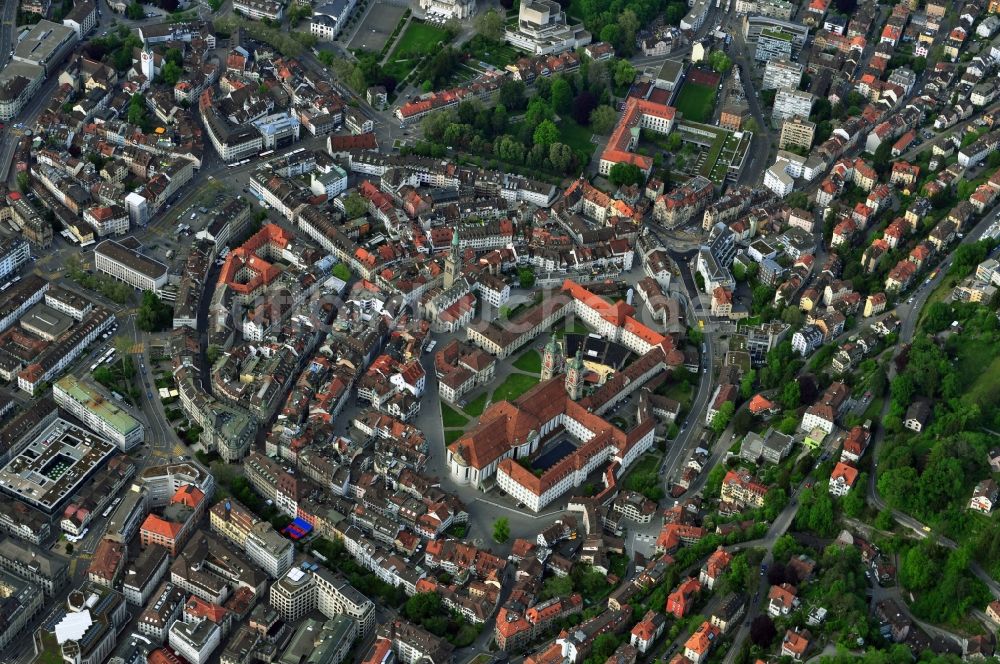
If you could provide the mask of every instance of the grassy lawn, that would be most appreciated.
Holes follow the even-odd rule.
[[[560,133],[560,141],[568,145],[575,151],[583,151],[589,154],[593,153],[595,146],[590,140],[593,133],[588,127],[581,126],[569,117],[562,117],[558,125]]]
[[[476,35],[461,48],[472,60],[485,62],[501,68],[515,61],[520,55],[518,51],[504,42],[494,42],[480,35]]]
[[[446,39],[448,34],[445,30],[426,23],[411,21],[397,42],[395,47],[386,62],[384,69],[385,73],[393,76],[399,81],[403,80],[417,64],[421,58],[438,51],[438,43]]]
[[[525,372],[539,374],[541,370],[541,356],[536,350],[532,349],[525,352],[513,362],[513,366],[518,369]]]
[[[681,414],[687,413],[690,409],[693,398],[693,389],[692,385],[686,382],[676,382],[672,380],[667,380],[656,390],[656,394],[673,399],[681,404]]]
[[[444,437],[445,445],[449,445],[456,440],[461,437],[464,432],[462,429],[453,429],[444,432]]]
[[[488,397],[488,393],[484,392],[475,399],[470,402],[468,402],[464,410],[467,414],[473,417],[479,417],[485,409]]]
[[[958,354],[959,374],[967,378],[969,386],[964,399],[971,403],[976,403],[985,408],[994,404],[997,400],[997,391],[1000,387],[1000,358],[996,354],[995,348],[985,340],[973,338],[961,346]]]
[[[696,122],[706,122],[710,120],[714,109],[716,89],[699,84],[685,83],[677,99],[676,107],[683,115],[684,119]]]
[[[444,428],[460,428],[465,426],[468,422],[468,418],[459,412],[444,403],[441,403],[442,420]]]
[[[574,318],[572,325],[568,327],[563,323],[553,330],[554,334],[557,338],[561,338],[565,336],[565,334],[587,334],[591,331],[579,320]]]
[[[538,377],[521,374],[511,374],[495,391],[493,397],[495,402],[506,400],[513,400],[527,391],[539,382]]]

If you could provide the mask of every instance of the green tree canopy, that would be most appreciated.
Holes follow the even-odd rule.
[[[502,517],[496,520],[493,525],[493,539],[497,542],[502,544],[509,540],[510,536],[510,528],[508,518]]]
[[[608,178],[615,186],[628,185],[634,185],[641,184],[646,180],[643,171],[633,164],[623,163],[617,163],[610,170]]]
[[[592,130],[598,134],[609,134],[614,127],[617,121],[617,115],[614,109],[608,105],[600,105],[593,110],[590,115],[590,125]]]

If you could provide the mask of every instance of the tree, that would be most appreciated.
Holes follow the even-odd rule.
[[[140,308],[136,316],[136,326],[140,329],[147,332],[157,332],[168,328],[172,323],[173,309],[168,305],[164,304],[156,294],[148,290],[143,292]]]
[[[554,169],[561,172],[566,173],[572,168],[575,156],[572,150],[568,145],[556,142],[550,146],[549,158]]]
[[[765,518],[770,521],[774,521],[788,503],[788,496],[784,489],[780,487],[773,487],[765,496],[763,508]]]
[[[145,13],[141,4],[137,2],[132,2],[126,7],[126,17],[132,20],[141,20],[145,17]]]
[[[493,527],[493,539],[497,542],[502,544],[509,540],[510,536],[510,528],[508,519],[505,517],[501,517],[494,522]]]
[[[569,84],[563,77],[558,77],[553,82],[551,92],[551,104],[554,111],[560,115],[568,113],[572,107],[573,93]]]
[[[208,360],[209,364],[214,365],[215,363],[221,355],[221,350],[218,345],[210,344],[206,350],[206,359]]]
[[[620,26],[614,23],[609,24],[604,26],[601,31],[599,36],[601,41],[613,44],[618,43],[621,34],[621,30]]]
[[[773,641],[777,633],[773,622],[770,617],[763,615],[758,615],[752,620],[750,628],[750,636],[753,643],[760,648],[768,648]]]
[[[774,299],[775,289],[764,284],[760,284],[755,286],[752,292],[751,309],[755,316],[760,313],[769,306],[770,306]]]
[[[751,369],[741,380],[740,385],[741,398],[748,399],[752,396],[757,375],[755,370]]]
[[[864,494],[868,483],[868,477],[867,473],[861,473],[858,478],[855,485],[841,501],[841,505],[845,514],[850,517],[857,518],[861,516],[864,510],[865,504],[865,498]]]
[[[404,606],[404,612],[407,618],[418,623],[422,623],[427,619],[441,615],[443,610],[440,595],[433,592],[418,593],[409,598]]]
[[[506,108],[510,110],[522,110],[525,106],[525,85],[522,81],[512,80],[507,80],[501,87],[498,93],[498,102]]]
[[[352,274],[350,268],[345,264],[341,262],[336,264],[331,271],[331,275],[346,282],[350,281]]]
[[[543,120],[536,128],[533,133],[533,143],[537,146],[541,146],[547,150],[552,144],[557,142],[559,138],[559,132],[557,126],[550,120]]]
[[[28,193],[30,186],[30,177],[29,172],[26,171],[18,173],[16,179],[18,190],[22,193]]]
[[[168,61],[161,70],[160,77],[163,82],[170,86],[174,86],[178,81],[183,73],[183,69],[172,61]]]
[[[613,79],[616,86],[620,88],[630,85],[635,78],[637,72],[634,66],[628,60],[620,59],[615,64]]]
[[[924,590],[931,587],[934,583],[937,575],[936,566],[922,546],[917,545],[908,549],[905,554],[899,556],[899,582],[908,589],[916,591]]]
[[[475,26],[476,30],[479,34],[492,41],[499,42],[503,40],[505,28],[505,18],[496,9],[491,9],[486,12],[478,15],[475,21]]]
[[[742,436],[749,432],[753,425],[754,418],[749,409],[744,408],[737,411],[732,421],[734,431],[738,436]]]
[[[636,12],[632,9],[626,9],[618,16],[618,24],[621,29],[621,42],[615,45],[619,52],[631,53],[634,48],[636,34],[639,29],[641,24]]]
[[[613,107],[606,105],[600,105],[593,110],[589,116],[591,129],[598,134],[609,134],[617,122],[617,115]]]
[[[801,396],[801,386],[797,380],[792,380],[783,387],[781,395],[781,403],[785,410],[793,410],[799,407]]]
[[[724,51],[718,50],[714,50],[710,55],[708,60],[710,65],[715,72],[724,74],[730,70],[733,64],[732,60]]]
[[[368,202],[363,197],[356,193],[352,193],[343,199],[345,214],[348,219],[354,219],[362,216],[366,214],[368,210]]]
[[[711,423],[711,429],[717,434],[721,434],[726,428],[735,411],[735,406],[732,402],[726,401],[719,409],[714,416]]]
[[[892,156],[892,142],[884,139],[879,145],[874,154],[872,162],[873,166],[878,173],[883,173],[889,169]]]
[[[135,125],[142,126],[147,122],[146,115],[146,108],[143,96],[138,93],[134,93],[130,100],[128,116],[128,122]]]
[[[518,271],[519,283],[522,289],[531,289],[535,282],[535,274],[531,268],[526,267],[521,269]]]
[[[951,308],[948,304],[938,301],[930,305],[925,311],[924,318],[921,325],[924,331],[933,334],[938,333],[948,328],[953,319]]]
[[[633,164],[623,163],[616,163],[610,170],[608,178],[615,186],[630,185],[637,185],[643,183],[645,179],[643,171]]]
[[[590,117],[593,111],[597,107],[598,99],[591,92],[584,90],[573,99],[571,112],[574,120],[581,125],[586,125],[590,123]]]
[[[113,347],[120,360],[121,366],[121,374],[124,379],[129,380],[132,378],[128,369],[131,366],[134,372],[134,365],[131,365],[131,356],[133,344],[132,340],[128,337],[124,335],[118,335],[113,338]]]

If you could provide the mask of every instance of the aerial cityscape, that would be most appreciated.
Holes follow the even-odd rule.
[[[5,0],[0,30],[0,664],[686,664],[1000,662],[1000,262],[1000,0],[150,0]]]

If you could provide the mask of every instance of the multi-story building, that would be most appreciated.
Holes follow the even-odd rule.
[[[158,546],[150,546],[140,552],[136,560],[127,567],[122,578],[122,591],[128,603],[141,607],[145,606],[167,572],[170,561],[169,553],[165,548]]]
[[[815,96],[811,93],[789,88],[780,88],[776,93],[772,115],[773,122],[791,119],[797,116],[804,118],[809,117]]]
[[[97,24],[97,5],[95,0],[85,0],[75,3],[72,9],[63,19],[62,25],[73,30],[77,41],[81,40],[93,30]]]
[[[185,485],[176,492],[168,505],[163,511],[163,516],[151,514],[145,519],[140,529],[140,541],[143,547],[155,544],[165,547],[174,557],[183,546],[203,513],[206,500],[204,494],[197,488],[192,485]]]
[[[58,286],[53,286],[45,291],[45,305],[78,321],[82,321],[93,311],[94,305],[92,301],[79,295],[74,292]]]
[[[31,255],[29,243],[24,238],[15,236],[0,239],[0,279],[4,279],[17,270],[28,261]]]
[[[517,47],[537,55],[554,54],[584,46],[591,42],[591,34],[583,28],[582,24],[568,24],[566,14],[555,0],[529,0],[520,4],[517,26],[506,28],[505,40]]]
[[[55,626],[55,636],[64,661],[76,664],[103,664],[115,648],[118,634],[128,618],[126,603],[121,594],[114,590],[88,581],[79,588],[69,593],[66,600],[67,612]]]
[[[97,236],[101,237],[109,235],[123,235],[128,232],[132,215],[130,215],[129,210],[118,205],[87,208],[83,213],[83,219],[94,231]],[[141,220],[142,215],[137,213],[137,225]],[[145,204],[145,198],[140,197]]]
[[[787,88],[798,89],[805,69],[802,64],[779,58],[778,59],[767,60],[761,90]]]
[[[284,14],[284,6],[283,2],[272,0],[235,0],[233,4],[234,11],[256,20],[266,19],[274,21],[280,22]]]
[[[36,274],[29,274],[5,291],[3,300],[0,304],[0,332],[4,331],[18,320],[30,309],[41,300],[49,287],[49,282]]]
[[[185,591],[167,580],[162,583],[147,604],[139,617],[137,628],[140,633],[160,643],[164,641],[171,626],[181,615],[186,597]]]
[[[269,593],[269,601],[285,622],[295,622],[316,608],[316,589],[313,575],[306,571],[299,568],[293,568],[283,577],[271,585]]]
[[[799,116],[782,121],[779,142],[779,149],[784,150],[792,146],[799,147],[807,150],[811,148],[815,134],[816,124]]]
[[[793,42],[794,38],[792,34],[783,30],[775,28],[765,28],[761,32],[757,40],[754,59],[759,62],[766,62],[772,59],[790,60],[793,55]]]
[[[88,580],[112,588],[116,588],[120,577],[124,569],[127,556],[127,551],[121,543],[105,536],[99,543],[94,553],[94,557],[88,569]]]
[[[148,492],[148,501],[150,508],[161,507],[168,504],[172,498],[181,487],[190,484],[201,490],[207,501],[213,495],[215,487],[215,479],[209,472],[193,461],[188,461],[147,467],[139,474],[138,481]]]
[[[451,664],[454,659],[452,646],[444,639],[438,637],[423,629],[403,619],[396,619],[381,626],[378,633],[380,638],[389,639],[398,660],[404,664],[415,664],[423,660],[438,664]]]
[[[214,651],[220,645],[222,637],[222,630],[220,626],[206,617],[198,622],[187,623],[179,620],[173,622],[168,631],[168,640],[170,647],[191,664],[206,664]]]
[[[345,581],[323,567],[307,570],[298,567],[289,570],[281,579],[272,584],[269,599],[270,603],[279,613],[284,621],[294,621],[313,610],[317,609],[329,618],[345,614],[357,621],[359,632],[363,636],[369,634],[375,627],[374,603]]]
[[[442,20],[455,19],[462,20],[470,18],[476,14],[477,6],[476,0],[420,0],[420,6],[430,17],[444,19]],[[371,104],[377,108],[377,104]]]
[[[231,162],[254,156],[262,150],[263,138],[258,130],[250,123],[234,125],[225,117],[210,103],[202,103],[201,108],[201,115],[210,141],[222,160],[226,162]]]
[[[311,618],[306,620],[298,627],[281,657],[281,662],[315,662],[325,664],[340,664],[346,659],[355,640],[359,634],[357,622],[348,616],[336,616],[335,618],[322,622]]]
[[[44,595],[40,588],[30,582],[11,574],[4,572],[0,572],[0,594],[4,599],[4,619],[0,627],[0,651],[8,652],[8,647],[18,638],[22,636],[22,632],[42,609],[44,605]]]
[[[53,397],[56,403],[72,414],[93,430],[118,445],[121,450],[126,451],[140,443],[144,437],[144,429],[141,423],[112,400],[111,396],[95,385],[86,383],[69,373],[53,385]]]
[[[129,246],[114,240],[104,240],[94,249],[96,269],[139,290],[158,292],[167,284],[168,267],[140,253],[137,246]]]
[[[292,566],[295,551],[292,541],[279,535],[273,528],[269,522],[263,521],[254,525],[245,542],[245,550],[250,559],[257,564],[273,578],[279,578]]]
[[[335,40],[349,16],[355,5],[354,0],[333,0],[315,8],[310,25],[310,33],[321,40],[328,41]]]

